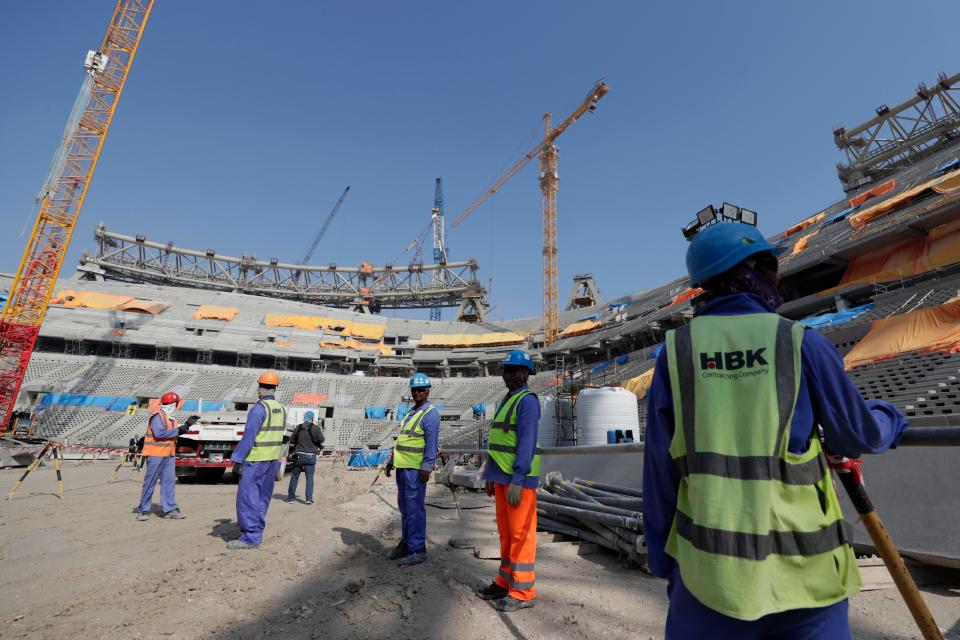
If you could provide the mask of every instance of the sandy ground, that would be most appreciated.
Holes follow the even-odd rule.
[[[156,517],[139,524],[132,513],[139,496],[141,476],[125,467],[114,483],[106,483],[114,466],[103,463],[74,463],[65,466],[66,498],[58,499],[53,469],[42,468],[29,477],[11,501],[0,501],[0,638],[393,638],[478,640],[508,638],[662,638],[666,606],[665,583],[619,563],[608,554],[576,555],[568,545],[544,546],[537,567],[538,606],[512,614],[500,614],[472,595],[472,589],[492,580],[498,561],[475,559],[470,551],[449,547],[447,539],[494,536],[494,511],[485,497],[464,497],[464,519],[459,521],[446,488],[430,486],[428,514],[429,562],[402,570],[382,557],[398,541],[399,521],[392,482],[382,480],[374,494],[367,491],[375,472],[351,471],[322,462],[317,475],[316,505],[273,501],[263,546],[257,551],[226,551],[224,541],[237,536],[234,508],[235,484],[180,484],[176,492],[186,520],[169,521]],[[850,604],[854,637],[873,640],[919,637],[895,589],[859,593]],[[960,638],[960,583],[922,589],[947,638]],[[0,491],[8,491],[21,471],[0,470]],[[286,480],[277,486],[276,498],[286,492]]]

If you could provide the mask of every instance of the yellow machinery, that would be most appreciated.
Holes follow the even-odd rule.
[[[557,147],[553,143],[564,131],[585,113],[595,111],[598,101],[610,90],[602,80],[597,82],[575,111],[556,127],[551,129],[550,113],[544,114],[545,126],[545,136],[532,150],[528,152],[459,215],[450,227],[456,227],[462,222],[481,204],[498,190],[533,158],[539,156],[541,165],[540,184],[542,199],[543,249],[543,266],[544,342],[548,344],[556,339],[559,333],[557,281],[558,277],[557,250],[556,196],[558,181]]]
[[[9,427],[12,412],[73,231],[128,75],[153,5],[153,0],[118,0],[100,49],[88,53],[83,64],[87,75],[67,123],[62,142],[55,155],[38,197],[39,209],[33,229],[0,320],[0,431]]]

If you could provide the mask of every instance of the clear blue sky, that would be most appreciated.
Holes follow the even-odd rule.
[[[194,248],[299,261],[344,186],[352,191],[314,258],[317,264],[393,261],[429,220],[435,176],[444,178],[449,221],[538,139],[544,110],[562,118],[574,108],[599,76],[612,88],[595,113],[587,115],[560,138],[559,235],[560,291],[564,302],[574,273],[593,272],[605,299],[653,287],[683,273],[684,242],[678,230],[706,203],[728,201],[759,210],[761,230],[770,234],[842,197],[834,166],[841,156],[832,143],[832,128],[869,119],[876,105],[906,100],[920,80],[932,85],[938,71],[957,72],[956,34],[960,5],[950,2],[683,2],[285,2],[157,0],[70,248],[63,274],[72,270],[100,220],[111,229]],[[0,271],[15,271],[24,247],[23,228],[80,83],[83,54],[99,44],[114,4],[111,0],[5,2],[0,13],[0,50],[4,64],[4,97],[0,105]],[[448,237],[452,260],[476,256],[484,281],[493,278],[494,319],[541,314],[540,209],[537,163],[533,162]]]

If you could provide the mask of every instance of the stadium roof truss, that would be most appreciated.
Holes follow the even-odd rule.
[[[920,82],[913,97],[894,107],[881,105],[875,109],[876,116],[853,128],[840,127],[833,131],[836,146],[846,154],[847,164],[837,164],[838,175],[846,190],[855,189],[928,156],[960,137],[960,107],[956,98],[959,87],[955,86],[960,79],[960,73],[948,77],[942,72],[932,88]]]
[[[389,264],[379,268],[365,262],[358,267],[338,267],[335,263],[325,267],[282,263],[275,259],[263,261],[249,255],[239,258],[221,255],[212,250],[198,251],[150,241],[141,236],[130,236],[107,231],[103,225],[98,225],[94,235],[97,246],[95,256],[85,252],[81,258],[81,270],[89,277],[99,276],[115,280],[236,292],[309,302],[335,307],[406,308],[458,307],[467,295],[484,297],[486,292],[477,278],[478,265],[476,260],[438,264],[411,263],[400,270]]]

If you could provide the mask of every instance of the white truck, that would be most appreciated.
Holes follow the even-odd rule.
[[[234,469],[234,464],[230,459],[231,454],[243,436],[246,419],[246,411],[227,411],[207,413],[186,432],[179,436],[177,442],[176,465],[176,476],[181,479],[192,479],[215,482],[222,480],[229,468],[234,479],[238,479],[239,469]],[[321,409],[308,407],[287,408],[285,437],[289,437],[294,428],[303,421],[303,416],[308,411],[312,411],[316,417],[324,415]],[[287,451],[283,450],[284,457],[278,473],[278,481],[282,476],[285,468]]]

